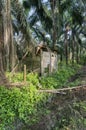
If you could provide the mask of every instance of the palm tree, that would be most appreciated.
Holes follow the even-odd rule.
[[[65,34],[65,45],[67,45],[65,48],[66,56],[66,64],[68,61],[68,55],[71,51],[72,53],[72,57],[74,61],[74,50],[77,51],[77,63],[78,61],[78,47],[79,49],[78,45],[81,45],[79,37],[79,35],[81,32],[85,34],[85,32],[82,26],[83,19],[82,14],[85,10],[83,11],[81,6],[80,5],[80,1],[70,0],[63,0],[65,1],[59,0],[60,1],[50,0],[46,2],[48,3],[43,3],[43,1],[39,0],[33,1],[35,0],[30,1],[28,0],[24,1],[23,5],[18,2],[20,1],[16,0],[12,0],[10,4],[10,0],[7,0],[6,2],[5,0],[3,4],[1,0],[0,7],[0,30],[1,30],[0,37],[0,43],[1,49],[0,53],[1,61],[0,59],[1,73],[3,70],[3,59],[2,55],[3,51],[3,47],[1,46],[4,46],[5,52],[4,64],[7,63],[6,69],[7,67],[7,69],[11,68],[12,69],[14,65],[15,61],[14,59],[13,61],[14,53],[14,46],[12,36],[13,38],[13,31],[17,30],[17,32],[21,31],[26,42],[24,45],[25,48],[29,47],[29,51],[32,51],[33,54],[34,47],[34,43],[35,43],[33,39],[34,37],[35,36],[40,40],[43,39],[47,39],[47,40],[50,44],[53,43],[53,45],[59,43],[56,41],[59,41],[61,35],[63,35],[63,30],[64,26],[66,23],[70,23],[72,28],[73,36],[72,34],[73,42],[70,43],[70,46],[68,46],[67,36]],[[23,7],[24,5],[25,9],[29,9],[34,8],[35,10],[34,15],[31,16],[28,20]],[[58,44],[59,51],[61,48],[61,55],[62,57],[63,44],[59,45]],[[11,16],[16,19],[17,23],[18,24],[14,24],[14,20],[11,19]],[[41,29],[37,24],[38,20],[41,24]],[[45,38],[46,34],[49,34],[49,39]],[[80,29],[81,28],[79,34],[78,31],[77,27],[78,25]],[[30,34],[32,33],[30,32],[34,32],[35,35],[34,36]],[[77,41],[76,47],[76,49],[75,50],[74,46]],[[86,1],[82,0],[82,5]],[[70,48],[70,50],[68,53],[68,48]],[[13,28],[12,30],[12,26],[13,24]],[[10,68],[10,64],[11,62],[11,66]],[[80,7],[78,10],[79,5]],[[78,6],[78,7],[76,6],[77,4]],[[2,11],[3,12],[3,16],[2,13]],[[53,34],[52,32],[53,29]],[[2,10],[3,7],[3,11]],[[4,23],[3,21],[4,19]],[[4,29],[4,33],[3,31]],[[62,49],[61,47],[62,45]],[[11,53],[11,57],[10,55]]]
[[[74,61],[74,54],[76,50],[74,47],[75,47],[75,35],[77,34],[73,32],[77,31],[75,32],[79,31],[76,29],[75,31],[74,29],[76,25],[76,24],[80,26],[81,26],[83,18],[82,15],[82,13],[83,11],[81,6],[79,10],[76,9],[80,6],[80,1],[70,0],[63,0],[65,1],[60,0],[57,2],[53,0],[54,1],[50,1],[50,0],[45,3],[44,4],[41,0],[33,1],[35,0],[30,1],[28,0],[24,1],[23,6],[24,4],[25,9],[29,9],[30,11],[30,8],[34,8],[34,13],[26,22],[25,18],[26,19],[24,15],[26,13],[22,11],[22,6],[19,5],[18,1],[15,1],[13,0],[13,4],[14,8],[18,13],[16,18],[18,21],[19,23],[21,20],[21,24],[20,27],[22,28],[22,32],[26,34],[28,34],[25,37],[27,36],[29,40],[30,45],[32,45],[31,41],[30,43],[31,35],[28,35],[31,32],[24,31],[28,29],[27,28],[31,29],[34,34],[35,34],[34,37],[39,37],[37,38],[41,40],[45,39],[45,35],[48,33],[50,35],[50,39],[48,40],[51,44],[51,40],[53,42],[52,43],[56,44],[63,32],[62,33],[63,28],[66,23],[70,23],[71,25],[71,29],[73,34],[72,37],[72,42],[68,44],[70,46],[66,46],[66,61],[67,63],[69,53],[72,52],[72,61]],[[36,24],[39,20],[40,21],[42,26],[42,28],[38,27],[38,25]],[[76,45],[77,51],[77,56],[78,56],[78,45],[79,43],[77,41],[77,47]],[[65,36],[65,43],[69,42],[69,40],[68,42]],[[28,28],[28,23],[30,23],[30,25]],[[52,31],[53,29],[53,33],[52,35]],[[77,57],[77,61],[78,61],[78,57]],[[79,41],[80,43],[80,40],[76,40]],[[49,5],[49,10],[48,8]],[[55,7],[54,9],[52,8]],[[70,50],[69,52],[67,51]],[[55,20],[55,24],[54,22]],[[78,7],[77,6],[78,4]],[[78,35],[79,37],[79,34]],[[52,39],[51,38],[52,36]]]
[[[0,85],[1,85],[7,82],[4,71],[3,66],[3,53],[4,55],[3,50],[4,52],[3,48],[4,44],[2,43],[4,43],[3,30],[3,22],[2,9],[2,4],[3,6],[2,1],[0,1]]]
[[[13,30],[12,26],[11,11],[11,5],[10,0],[4,0],[3,5],[3,22],[4,36],[4,44],[5,56],[5,60],[4,58],[5,64],[4,62],[5,66],[5,70],[9,70],[8,71],[13,69],[13,68],[15,64],[15,58],[14,51],[13,36]]]
[[[55,1],[49,0],[45,3],[46,5],[46,11],[43,9],[45,9],[43,4],[41,0],[37,1],[29,1],[27,0],[29,7],[30,9],[30,6],[35,8],[35,13],[36,14],[32,15],[32,18],[34,22],[32,22],[31,26],[36,25],[34,24],[38,21],[36,20],[40,20],[42,25],[44,26],[42,26],[46,31],[47,32],[48,30],[48,33],[52,39],[50,39],[54,45],[55,44],[56,44],[60,37],[63,33],[62,31],[66,23],[69,23],[71,26],[71,30],[73,35],[70,37],[72,37],[70,41],[71,42],[67,41],[66,36],[65,39],[66,43],[69,42],[68,46],[68,47],[66,46],[65,50],[66,61],[67,63],[69,53],[71,53],[72,51],[72,61],[74,61],[75,57],[75,53],[77,56],[77,63],[78,61],[78,45],[82,43],[80,41],[79,39],[78,41],[79,37],[80,32],[78,35],[77,43],[75,44],[75,43],[76,41],[76,36],[75,36],[78,31],[77,29],[73,29],[77,26],[76,25],[81,27],[79,28],[82,28],[83,18],[82,13],[84,12],[83,8],[84,4],[82,3],[86,2],[84,0],[80,1],[72,0],[74,1],[70,0],[71,1],[67,0],[61,1],[63,0]],[[49,24],[48,25],[46,29],[47,22],[48,21]],[[38,35],[38,31],[39,30],[35,31]],[[49,9],[48,10],[47,3],[49,7]],[[47,17],[48,20],[46,21],[46,17]],[[77,50],[77,55],[75,51]],[[25,6],[25,2],[24,5],[25,7],[27,4]],[[49,30],[47,29],[48,27],[49,29]],[[52,32],[53,29],[53,34]],[[43,16],[47,16],[45,17]],[[76,49],[75,46],[76,45]],[[39,35],[38,36],[39,38]],[[68,51],[69,49],[69,52]]]

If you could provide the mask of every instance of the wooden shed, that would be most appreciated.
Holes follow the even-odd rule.
[[[36,56],[37,54],[40,58],[40,73],[43,77],[45,75],[49,75],[57,71],[57,53],[52,51],[51,49],[44,44],[43,43],[42,41],[37,47],[36,52]]]
[[[40,63],[41,61],[40,67],[40,71],[42,76],[45,75],[51,75],[49,74],[53,73],[57,71],[57,54],[55,52],[49,51],[45,51],[41,50],[41,58]]]

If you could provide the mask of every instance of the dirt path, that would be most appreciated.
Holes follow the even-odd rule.
[[[86,84],[86,66],[84,66],[83,68],[82,66],[80,78],[81,84]]]
[[[75,82],[75,80],[79,79],[79,85],[72,87],[67,86],[66,88],[57,89],[49,90],[41,90],[37,91],[39,92],[42,93],[40,92],[47,93],[58,94],[58,98],[60,94],[61,95],[65,95],[63,96],[68,98],[69,99],[71,99],[69,98],[74,99],[75,97],[80,100],[81,99],[82,100],[86,100],[86,66],[83,67],[73,76],[69,79],[70,84],[71,82]]]
[[[47,90],[38,90],[38,93],[42,93],[47,94],[45,93],[49,94],[49,97],[45,105],[44,104],[44,108],[48,111],[50,112],[46,114],[44,113],[43,112],[41,116],[40,114],[40,118],[39,122],[29,127],[30,129],[31,130],[53,130],[58,127],[59,130],[63,130],[59,127],[59,123],[62,127],[62,123],[59,121],[62,121],[64,118],[67,122],[67,118],[69,122],[69,120],[72,117],[74,121],[78,120],[78,116],[79,117],[79,121],[81,120],[80,118],[85,119],[86,115],[86,113],[83,109],[82,110],[80,105],[79,104],[79,109],[74,108],[74,106],[75,102],[77,106],[80,102],[86,102],[86,66],[82,67],[72,78],[71,76],[70,82],[73,82],[78,79],[80,80],[80,86],[70,87],[63,88],[59,89]],[[85,130],[85,126],[81,124],[79,124],[80,128],[81,129],[78,129],[78,125],[76,124],[77,125],[75,129],[82,130],[82,129]],[[74,123],[68,128],[68,129],[72,130],[72,125],[73,125],[74,128]],[[71,125],[71,122],[68,123],[70,123]]]
[[[80,82],[79,85],[86,85],[86,66],[83,66],[76,74],[69,79],[69,82],[73,82],[77,80],[77,78]]]

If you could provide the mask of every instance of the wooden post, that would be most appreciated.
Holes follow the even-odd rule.
[[[23,79],[24,77],[24,82],[26,82],[26,65],[24,65],[24,74],[23,77],[24,75]]]
[[[43,53],[41,49],[40,58],[40,73],[42,77],[43,75],[43,68],[42,64],[43,60]]]

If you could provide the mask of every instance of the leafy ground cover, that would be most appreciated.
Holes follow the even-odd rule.
[[[28,86],[21,87],[23,88],[19,88],[13,87],[15,88],[8,89],[2,86],[1,88],[0,86],[0,130],[11,130],[20,129],[20,125],[22,128],[24,124],[25,125],[27,126],[28,123],[28,126],[35,123],[39,120],[39,116],[38,116],[40,112],[40,108],[39,110],[40,106],[42,110],[42,105],[44,101],[45,103],[46,96],[43,95],[45,94],[38,94],[36,87],[32,84],[29,84],[29,88]]]
[[[46,77],[42,77],[42,79],[40,81],[44,89],[45,88],[50,88],[48,89],[53,88],[51,89],[55,88],[58,89],[59,88],[68,87],[69,86],[70,87],[71,86],[70,83],[68,85],[68,82],[67,82],[69,78],[75,74],[76,72],[77,74],[77,72],[80,67],[79,65],[71,66],[73,65],[66,66],[65,64],[64,66],[60,65],[59,66],[59,70],[57,72],[50,76]],[[75,82],[72,86],[76,86],[74,85],[78,84],[78,79],[77,82]]]
[[[1,88],[0,86],[0,130],[19,130],[17,129],[23,130],[24,127],[24,130],[29,130],[30,127],[37,123],[38,126],[40,121],[43,117],[43,121],[42,119],[43,122],[46,116],[49,117],[49,121],[50,119],[50,114],[52,114],[51,105],[49,109],[49,106],[47,105],[47,101],[50,105],[51,103],[52,95],[50,95],[39,93],[36,91],[39,89],[47,89],[60,88],[64,87],[69,84],[68,83],[67,80],[68,82],[69,77],[73,76],[77,71],[77,70],[81,67],[77,65],[73,66],[72,65],[66,66],[59,65],[59,69],[58,72],[47,77],[39,77],[38,74],[34,74],[34,73],[27,74],[27,82],[28,82],[27,86],[22,86],[24,87],[18,88],[14,87],[10,89],[8,89],[2,86]],[[62,107],[60,113],[61,114],[59,119],[58,126],[57,124],[54,128],[54,130],[57,130],[61,128],[61,130],[67,130],[67,128],[73,128],[73,120],[74,122],[76,121],[74,115],[72,119],[71,116],[68,118],[68,114],[63,114],[64,110],[65,112],[69,112],[68,111],[67,107]],[[11,76],[10,81],[13,82],[22,82],[23,80],[23,73],[17,73],[12,77]],[[80,105],[83,107],[83,113],[85,113],[86,108],[85,104]],[[55,110],[57,108],[59,109],[55,111],[58,113],[60,108],[56,106]],[[7,74],[8,78],[10,76],[8,72]],[[73,85],[68,85],[71,86],[75,86],[75,82]],[[80,120],[81,121],[83,121],[82,119],[83,115]],[[85,122],[86,124],[86,120],[84,120],[84,124]],[[74,106],[76,107],[79,108],[78,106]],[[55,114],[54,117],[56,118]],[[55,107],[54,105],[53,109]],[[73,106],[71,109],[72,110]],[[31,130],[32,130],[32,128],[30,129]],[[77,103],[76,105],[78,105]],[[70,117],[70,121],[69,119]],[[38,128],[37,130],[39,130]],[[76,123],[75,124],[76,126]]]
[[[77,85],[79,81],[78,80],[74,82],[76,83],[71,84],[73,83],[69,84],[67,83],[68,79],[76,73],[80,67],[80,65],[75,64],[74,66],[70,65],[66,66],[68,65],[64,65],[64,66],[60,64],[59,63],[59,68],[57,72],[49,76],[39,77],[38,74],[34,74],[34,73],[27,74],[27,81],[28,83],[32,83],[37,88],[47,89],[47,88],[51,89],[56,88],[67,87],[67,85],[70,86]],[[11,77],[9,73],[7,73],[7,75],[11,82],[23,82],[23,73],[16,73]]]

